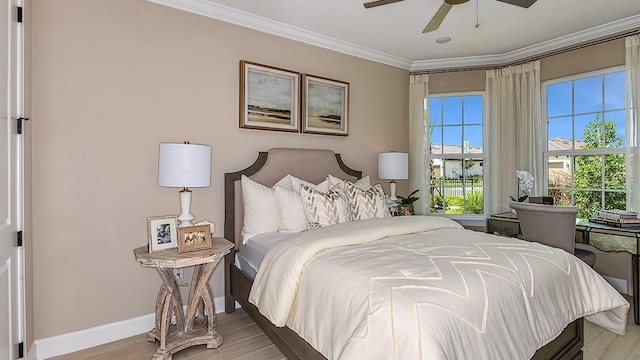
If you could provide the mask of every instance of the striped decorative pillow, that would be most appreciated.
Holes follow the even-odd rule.
[[[309,229],[318,228],[324,226],[332,225],[349,221],[349,209],[347,201],[342,191],[331,190],[327,193],[320,192],[305,185],[300,185],[300,193],[307,224]]]
[[[345,182],[344,191],[349,205],[350,219],[353,221],[369,219],[390,217],[391,215],[385,201],[384,192],[380,184],[373,185],[367,190],[363,190],[349,182]]]

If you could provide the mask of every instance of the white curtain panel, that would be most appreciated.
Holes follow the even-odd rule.
[[[534,62],[497,69],[488,70],[486,74],[486,102],[484,118],[484,138],[486,163],[485,168],[485,209],[490,214],[508,211],[509,196],[519,197],[515,170],[524,170],[530,172],[535,178],[532,195],[541,195],[544,187],[543,164],[543,129],[541,115],[540,69],[539,60]]]
[[[426,205],[430,203],[428,163],[428,144],[430,143],[427,119],[429,118],[428,113],[428,101],[424,101],[429,97],[428,83],[429,77],[428,75],[419,74],[410,76],[409,123],[409,129],[410,133],[409,142],[410,149],[409,154],[409,176],[410,192],[418,188],[421,191],[418,193],[419,199],[414,205],[414,213],[423,215],[428,213]]]
[[[626,38],[626,53],[627,97],[627,105],[628,109],[626,123],[626,143],[627,141],[626,153],[627,210],[640,211],[640,148],[639,144],[640,134],[640,126],[638,122],[638,107],[640,104],[640,35],[634,35]]]
[[[529,62],[515,67],[514,80],[515,84],[516,118],[516,169],[529,171],[535,179],[531,195],[536,196],[543,195],[545,180],[543,165],[543,152],[546,148],[544,144],[545,137],[542,115],[540,69],[539,61]]]

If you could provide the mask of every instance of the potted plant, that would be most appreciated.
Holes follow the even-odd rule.
[[[415,215],[414,203],[420,198],[414,195],[419,192],[419,188],[408,195],[407,197],[397,196],[400,210],[400,215]]]

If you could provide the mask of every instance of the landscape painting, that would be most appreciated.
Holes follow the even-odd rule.
[[[240,61],[241,72],[240,121],[240,127],[244,128],[299,132],[299,84],[300,74],[292,71],[245,61]]]
[[[303,123],[302,131],[306,133],[337,135],[348,136],[348,107],[349,83],[308,75],[304,75],[303,84]]]

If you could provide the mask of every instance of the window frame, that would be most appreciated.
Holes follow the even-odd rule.
[[[571,194],[571,206],[575,206],[575,173],[576,169],[575,158],[579,156],[591,155],[602,156],[617,154],[626,155],[628,146],[626,138],[626,133],[624,134],[625,140],[624,146],[617,148],[585,149],[575,149],[576,134],[575,121],[572,125],[572,138],[573,148],[570,150],[555,150],[551,151],[548,149],[549,133],[548,98],[548,94],[547,90],[549,86],[567,82],[581,80],[597,76],[601,77],[626,70],[625,66],[621,65],[562,77],[548,80],[541,82],[541,94],[544,148],[543,153],[544,192],[549,195],[549,159],[554,156],[563,156],[571,159],[571,185],[567,189]],[[606,192],[627,192],[626,185],[624,190],[612,189],[607,189],[605,185],[605,179],[606,175],[603,170],[601,176],[600,183],[602,187],[598,189],[594,188],[579,189],[578,191],[583,190],[600,191],[601,204],[604,203]],[[602,95],[603,98],[602,107],[598,112],[602,114],[604,119],[607,112],[624,110],[625,114],[629,111],[629,104],[625,101],[625,108],[617,109],[607,109],[605,112],[605,94],[603,90]],[[575,113],[575,91],[572,92],[571,114],[561,115],[576,117],[585,113]],[[627,92],[627,87],[625,84],[625,99],[628,97]],[[624,122],[628,121],[627,117]]]
[[[433,98],[461,97],[470,96],[481,96],[482,100],[482,110],[480,114],[482,121],[479,125],[482,127],[482,153],[466,153],[462,152],[458,154],[432,154],[431,151],[432,142],[431,135],[429,136],[428,153],[426,157],[427,165],[429,169],[428,163],[433,159],[448,160],[458,160],[462,161],[468,158],[480,158],[483,166],[482,176],[483,182],[482,188],[483,198],[483,210],[481,214],[457,214],[435,213],[431,212],[430,204],[427,204],[428,214],[446,217],[453,219],[460,220],[464,225],[484,225],[484,222],[488,216],[487,211],[487,205],[484,196],[486,193],[485,185],[488,181],[486,172],[484,171],[487,158],[485,142],[486,142],[486,108],[487,104],[486,99],[486,91],[474,91],[466,91],[439,93],[431,93],[425,100],[424,106],[429,112],[429,118],[426,120],[425,131],[431,131],[431,114],[432,110],[428,102]],[[462,146],[464,143],[464,129],[466,124],[464,122],[464,101],[462,107],[462,122],[458,125],[462,126]],[[445,122],[443,117],[442,124],[437,127],[446,127]],[[444,146],[444,137],[441,138]],[[475,122],[471,125],[478,125]],[[483,221],[481,224],[477,221]]]

